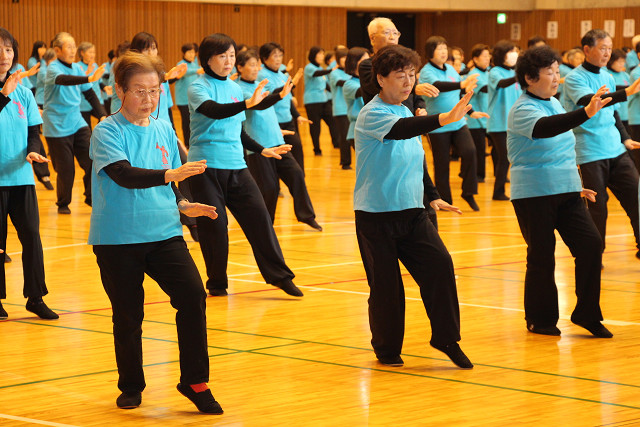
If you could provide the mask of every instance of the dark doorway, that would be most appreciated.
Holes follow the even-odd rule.
[[[367,27],[371,20],[377,17],[386,17],[392,20],[401,34],[400,40],[400,44],[411,49],[416,49],[415,40],[415,24],[416,18],[415,14],[399,13],[371,12],[347,12],[347,47],[353,47],[358,46],[371,49],[370,40],[367,31]]]

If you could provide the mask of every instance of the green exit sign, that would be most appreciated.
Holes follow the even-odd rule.
[[[505,24],[507,20],[507,16],[506,13],[498,13],[497,16],[497,23],[500,24]]]

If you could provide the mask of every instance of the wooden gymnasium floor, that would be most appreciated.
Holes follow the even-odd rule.
[[[367,285],[355,238],[352,199],[355,172],[338,169],[338,151],[333,149],[323,129],[323,157],[312,157],[308,135],[304,134],[307,182],[323,233],[296,222],[289,192],[280,200],[275,227],[287,261],[306,297],[297,300],[264,283],[257,269],[249,245],[235,222],[230,223],[229,297],[207,299],[212,391],[226,412],[221,416],[202,415],[174,389],[179,377],[174,312],[155,282],[146,283],[146,315],[143,329],[145,370],[148,384],[140,409],[118,410],[114,404],[118,393],[111,329],[111,311],[91,248],[86,243],[90,212],[81,202],[81,177],[77,174],[71,216],[57,216],[54,195],[38,184],[46,274],[50,292],[45,301],[61,315],[59,321],[41,321],[23,308],[20,247],[13,229],[9,230],[8,251],[15,261],[7,266],[8,299],[3,301],[10,317],[0,325],[0,426],[48,425],[52,426],[307,425],[543,425],[618,426],[640,424],[640,290],[638,275],[640,270],[628,221],[617,202],[611,201],[602,286],[602,305],[606,323],[616,336],[611,340],[596,340],[567,319],[574,305],[573,262],[567,248],[560,241],[557,248],[557,279],[560,298],[562,338],[540,336],[526,332],[522,309],[525,248],[510,202],[491,202],[492,178],[479,185],[480,212],[472,213],[459,197],[458,162],[451,163],[455,200],[465,215],[439,214],[440,232],[453,257],[457,274],[462,323],[462,347],[476,365],[472,371],[460,371],[442,354],[429,347],[430,327],[415,284],[406,273],[407,321],[402,368],[388,368],[377,364],[371,348],[367,317]],[[187,235],[186,239],[199,268],[205,272],[200,249]]]

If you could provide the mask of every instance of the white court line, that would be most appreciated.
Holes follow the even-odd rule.
[[[51,426],[58,427],[77,427],[77,426],[66,424],[51,422],[34,419],[4,414],[0,414],[0,418],[31,423],[36,424]]]
[[[327,291],[353,294],[369,296],[369,292],[356,291],[342,290],[322,287],[299,285],[297,286],[308,290],[319,291]],[[484,305],[465,303],[459,302],[459,305],[477,308],[482,308],[506,311],[523,312],[525,310],[520,309],[505,307]],[[602,323],[619,326],[640,326],[640,323],[605,319]],[[418,301],[422,302],[421,298],[405,297],[406,300]],[[560,319],[566,320],[570,320],[570,316],[564,315],[560,315]]]

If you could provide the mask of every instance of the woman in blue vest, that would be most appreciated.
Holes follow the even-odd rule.
[[[457,122],[436,129],[429,133],[429,139],[433,153],[435,174],[435,184],[442,199],[449,203],[453,203],[450,185],[450,153],[453,146],[461,159],[462,191],[462,197],[474,211],[478,211],[479,207],[473,197],[477,192],[477,175],[476,152],[472,137],[466,124],[466,120],[463,118]],[[419,83],[430,83],[439,90],[439,95],[435,97],[424,97],[427,112],[431,114],[445,113],[455,106],[460,99],[462,90],[470,93],[477,85],[477,74],[472,72],[463,80],[451,65],[446,64],[448,57],[448,50],[446,40],[439,36],[432,36],[427,39],[425,46],[427,63],[420,71]],[[470,110],[470,117],[477,119],[486,118],[487,113]]]
[[[274,107],[278,120],[279,125],[281,129],[287,131],[284,136],[285,143],[292,146],[291,152],[303,171],[304,173],[304,155],[298,127],[298,124],[308,120],[299,114],[293,105],[292,94],[290,93],[280,102],[276,103]],[[290,76],[286,70],[287,68],[283,63],[284,48],[279,44],[274,42],[270,42],[262,45],[259,49],[259,53],[263,66],[258,75],[258,80],[269,80],[264,90],[271,91],[283,86]],[[291,80],[295,87],[302,76],[302,70],[300,67]],[[292,60],[288,62],[293,66]],[[297,114],[295,118],[293,112]]]
[[[474,111],[481,112],[486,112],[488,108],[488,79],[491,56],[489,46],[484,44],[477,44],[472,47],[471,54],[472,60],[471,67],[464,70],[466,74],[471,73],[477,75],[477,85],[470,103]],[[486,174],[486,137],[487,117],[476,118],[470,117],[467,120],[467,125],[473,139],[476,150],[476,154],[477,168],[476,173],[478,178],[478,182],[484,182]]]
[[[47,49],[46,42],[41,41],[34,42],[31,54],[27,62],[27,68],[30,69],[38,64],[44,65],[43,57]],[[37,85],[37,75],[34,75],[28,78],[32,86],[32,90],[35,96],[35,92]]]
[[[175,84],[176,104],[180,112],[183,135],[183,141],[186,147],[189,148],[190,130],[190,119],[188,105],[188,98],[187,91],[189,86],[197,77],[202,71],[197,58],[198,45],[194,43],[186,43],[181,48],[183,59],[177,65],[185,64],[187,68],[185,74],[177,80]]]
[[[206,285],[212,296],[226,296],[228,287],[227,266],[229,247],[227,209],[234,215],[251,246],[259,268],[266,282],[281,289],[291,296],[304,296],[292,281],[294,275],[286,264],[267,209],[259,189],[247,168],[244,158],[244,149],[269,157],[278,158],[292,148],[287,145],[271,148],[264,148],[241,129],[245,117],[245,110],[258,106],[268,94],[263,92],[266,81],[260,82],[250,99],[245,100],[240,86],[228,78],[235,64],[236,44],[229,36],[218,33],[204,38],[199,47],[199,59],[205,73],[197,78],[189,87],[188,93],[191,123],[191,144],[188,156],[189,161],[206,160],[208,167],[204,174],[191,177],[189,181],[194,200],[217,207],[219,218],[215,221],[205,218],[197,218],[200,243],[207,270],[208,279]]]
[[[511,41],[502,40],[495,44],[492,52],[493,66],[489,72],[488,85],[488,111],[487,131],[496,152],[495,179],[493,194],[493,200],[509,201],[505,188],[509,168],[509,164],[507,156],[506,143],[507,118],[509,111],[522,92],[516,79],[514,68],[518,57],[517,47]]]
[[[601,99],[609,89],[601,87],[586,106],[567,113],[555,96],[560,81],[559,66],[561,59],[557,53],[546,45],[529,49],[518,60],[515,71],[520,85],[527,91],[516,100],[508,116],[507,146],[511,170],[511,198],[522,234],[528,246],[524,299],[527,328],[532,333],[560,336],[561,332],[556,326],[559,316],[557,287],[554,278],[556,229],[575,258],[575,283],[577,302],[571,317],[572,322],[586,329],[596,337],[611,338],[612,334],[601,324],[602,314],[599,305],[602,249],[602,242],[598,231],[588,212],[583,197],[595,202],[596,192],[583,188],[576,161],[576,140],[572,129],[587,121],[612,99]]]
[[[304,94],[303,99],[307,115],[310,121],[310,133],[312,140],[315,155],[323,155],[320,146],[321,120],[325,122],[329,128],[333,147],[339,147],[339,136],[334,122],[330,103],[326,93],[326,90],[328,82],[326,77],[333,70],[330,68],[324,68],[319,64],[324,64],[324,49],[318,46],[314,46],[310,48],[308,56],[309,63],[304,67]]]
[[[74,62],[77,50],[75,40],[69,33],[61,32],[56,35],[52,42],[57,58],[48,67],[45,81],[43,123],[43,133],[46,138],[53,166],[58,175],[56,185],[58,214],[71,214],[69,206],[72,198],[72,191],[75,174],[74,156],[85,173],[83,177],[85,203],[91,206],[91,161],[89,157],[89,143],[91,132],[80,111],[81,102],[84,97],[101,118],[107,115],[92,88],[92,84],[100,79],[104,71],[104,67],[99,67],[88,77],[78,64]]]
[[[143,282],[146,274],[158,283],[162,290],[169,295],[172,307],[176,309],[176,323],[180,356],[180,380],[177,390],[192,401],[201,412],[215,414],[223,413],[207,385],[209,374],[206,316],[206,296],[199,273],[183,238],[178,211],[190,216],[204,215],[213,220],[217,216],[215,207],[191,203],[184,199],[173,183],[204,172],[207,161],[181,164],[175,133],[168,122],[151,117],[161,93],[160,85],[164,75],[164,66],[159,58],[130,51],[119,58],[114,67],[116,92],[122,101],[121,110],[96,126],[91,139],[92,184],[95,188],[88,243],[93,245],[103,285],[112,305],[113,333],[121,394],[116,400],[117,406],[123,409],[135,408],[141,404],[141,393],[145,387],[142,359],[142,324],[144,316],[144,295]]]
[[[342,47],[335,49],[335,61],[338,67],[331,71],[328,77],[331,90],[332,102],[332,111],[334,122],[339,135],[339,145],[341,156],[340,161],[340,165],[344,167],[346,159],[343,159],[343,153],[351,149],[347,143],[347,136],[349,125],[349,120],[347,114],[347,106],[343,94],[343,87],[346,81],[351,77],[345,71],[345,63],[348,49]]]
[[[342,169],[348,170],[352,169],[351,165],[352,161],[351,150],[354,146],[354,139],[355,125],[358,115],[364,104],[358,70],[360,63],[369,58],[368,52],[365,48],[359,47],[349,48],[345,62],[345,73],[351,77],[343,84],[343,95],[347,108],[347,116],[349,120],[349,125],[346,138],[347,142],[346,147],[341,147],[341,159]]]
[[[39,126],[42,122],[33,93],[21,84],[20,72],[11,74],[8,71],[18,62],[18,43],[6,29],[0,27],[0,130],[0,203],[0,249],[6,249],[8,216],[15,228],[22,247],[22,255],[24,282],[23,295],[27,298],[26,309],[45,319],[57,319],[58,315],[48,308],[42,298],[48,292],[45,282],[45,276],[42,245],[39,232],[39,213],[31,162],[45,163],[49,161],[38,152],[40,138]],[[0,300],[6,299],[5,253],[0,255]],[[0,302],[0,319],[6,319],[8,314]]]
[[[294,206],[294,212],[298,221],[306,224],[321,232],[322,228],[315,219],[315,213],[308,192],[304,177],[304,173],[290,152],[282,154],[280,159],[268,158],[252,151],[246,151],[246,158],[247,165],[261,192],[273,223],[275,216],[279,190],[279,180],[283,181],[288,188],[293,198]],[[284,86],[273,91],[255,108],[246,111],[246,119],[243,123],[243,128],[246,133],[263,147],[268,148],[278,147],[285,144],[283,132],[278,125],[274,104],[283,102],[292,89],[292,82],[286,81]],[[250,48],[237,56],[236,66],[240,75],[236,82],[241,88],[245,100],[250,99],[260,83],[257,80],[260,64],[258,53]]]
[[[398,45],[388,45],[377,52],[372,61],[372,74],[380,91],[360,112],[355,126],[356,174],[354,201],[356,234],[370,290],[369,305],[369,321],[372,334],[371,344],[380,363],[389,366],[403,366],[401,355],[404,333],[405,311],[405,297],[399,261],[406,267],[420,288],[423,303],[431,323],[431,346],[444,353],[460,368],[469,369],[474,366],[460,348],[460,319],[455,277],[452,259],[425,211],[423,181],[425,155],[420,135],[462,119],[471,106],[467,106],[473,92],[467,93],[450,111],[439,114],[415,116],[402,103],[412,92],[420,59],[416,52]],[[441,200],[431,202],[433,209],[460,210]]]
[[[79,60],[77,63],[85,73],[89,72],[89,74],[99,67],[95,61],[96,53],[96,47],[91,42],[82,42],[78,47],[78,53]],[[84,119],[89,127],[92,128],[91,117],[93,116],[99,119],[98,115],[99,113],[94,111],[90,104],[84,99],[81,100],[80,110]],[[103,103],[102,93],[100,80],[93,82],[92,88],[98,99],[101,104]],[[106,70],[106,64],[105,66],[105,72]]]

